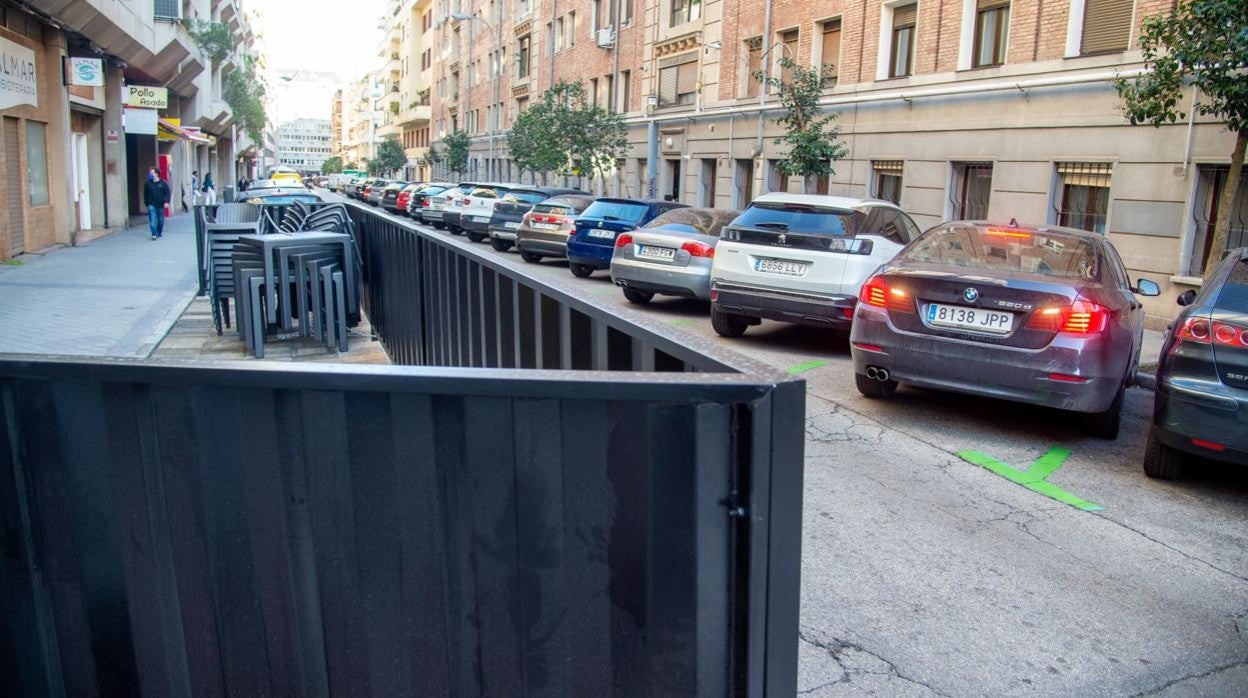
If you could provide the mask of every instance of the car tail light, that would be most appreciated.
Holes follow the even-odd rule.
[[[1208,441],[1200,439],[1192,438],[1191,443],[1195,446],[1217,452],[1223,452],[1226,450],[1226,446],[1220,443]]]
[[[885,308],[896,311],[914,313],[913,302],[907,292],[903,289],[891,286],[879,277],[871,277],[862,287],[860,293],[861,302],[872,306]]]
[[[1228,323],[1218,322],[1214,322],[1213,325],[1212,335],[1214,343],[1219,346],[1224,346],[1244,349],[1248,349],[1248,327],[1242,327]]]
[[[1175,336],[1182,341],[1188,341],[1200,344],[1211,344],[1211,331],[1210,322],[1207,318],[1195,317],[1189,317],[1183,320]]]
[[[1035,311],[1027,324],[1027,328],[1078,335],[1090,335],[1102,333],[1107,328],[1110,312],[1107,308],[1080,298],[1075,300],[1068,306],[1054,306],[1042,308]]]
[[[1085,383],[1089,381],[1089,378],[1070,374],[1050,373],[1048,377],[1052,380],[1060,382],[1075,383]]]
[[[470,199],[466,197],[461,200],[461,205],[466,205],[470,204]]]
[[[431,204],[430,199],[426,198],[421,200],[421,204],[420,202],[421,207],[430,207]]]
[[[692,257],[713,258],[714,256],[715,248],[705,243],[697,241],[687,241],[682,244],[681,249],[688,252]]]
[[[624,247],[633,243],[633,236],[628,233],[624,233],[617,238],[615,243],[615,247],[619,248]]]

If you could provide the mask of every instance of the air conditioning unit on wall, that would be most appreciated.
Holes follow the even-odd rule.
[[[615,43],[615,31],[614,27],[604,27],[597,31],[595,39],[597,45],[602,48],[613,48]]]

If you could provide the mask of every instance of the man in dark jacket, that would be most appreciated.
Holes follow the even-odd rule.
[[[151,240],[157,240],[162,236],[164,223],[164,205],[170,201],[171,193],[167,183],[161,180],[158,170],[150,167],[148,175],[144,188],[144,202],[148,209]]]

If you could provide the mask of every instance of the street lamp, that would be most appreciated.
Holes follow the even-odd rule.
[[[504,68],[500,51],[501,37],[497,27],[478,15],[459,12],[454,12],[450,15],[453,20],[469,22],[469,66],[472,62],[472,20],[481,21],[494,35],[494,57],[500,62],[492,78],[493,108],[498,108],[499,98],[498,90],[499,86],[499,78]],[[488,130],[489,146],[489,159],[487,165],[487,179],[493,180],[497,179],[493,171],[496,167],[495,160],[495,123],[502,114],[495,114],[495,122],[491,123]],[[471,104],[472,84],[468,86],[468,97],[466,105],[468,113],[471,113]],[[487,119],[490,114],[487,109]]]

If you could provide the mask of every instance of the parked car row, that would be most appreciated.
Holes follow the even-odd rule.
[[[880,200],[773,193],[756,198],[742,211],[690,207],[677,202],[594,196],[580,191],[498,182],[385,183],[407,197],[386,208],[506,252],[514,246],[526,263],[566,257],[571,274],[583,278],[605,269],[630,303],[649,303],[656,294],[708,300],[711,325],[720,336],[738,337],[765,319],[848,331],[857,389],[869,399],[888,398],[901,384],[1040,405],[1077,413],[1087,433],[1112,440],[1118,433],[1125,390],[1134,383],[1142,342],[1144,311],[1138,296],[1158,296],[1160,287],[1148,279],[1131,280],[1114,246],[1102,235],[1062,227],[979,221],[949,221],[923,232],[901,208]],[[1156,408],[1144,468],[1151,477],[1178,477],[1185,452],[1248,465],[1248,249],[1231,254],[1199,295],[1189,292],[1179,299],[1186,307],[1167,338],[1158,374]]]

